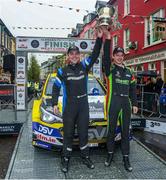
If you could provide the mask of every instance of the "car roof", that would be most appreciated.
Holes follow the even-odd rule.
[[[51,73],[50,76],[52,77],[56,77],[57,73]],[[89,77],[95,77],[91,74],[88,74]]]

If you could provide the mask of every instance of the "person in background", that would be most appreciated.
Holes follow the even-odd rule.
[[[152,78],[150,77],[149,76],[145,84],[144,91],[144,109],[148,110],[149,111],[153,111],[154,109],[154,104],[153,104],[155,100],[155,85]]]
[[[153,93],[154,93],[154,86],[155,86],[151,77],[148,77],[148,78],[145,84],[144,91],[144,92]]]
[[[163,86],[163,82],[164,83],[161,77],[161,75],[158,75],[156,79],[155,88],[155,92],[159,94],[157,95],[160,95],[162,86]]]

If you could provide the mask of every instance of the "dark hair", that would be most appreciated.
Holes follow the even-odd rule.
[[[124,49],[121,47],[115,47],[113,51],[113,55],[119,52],[123,52],[121,53],[125,54]]]
[[[79,48],[77,46],[73,45],[74,46],[70,46],[67,51],[67,55],[68,54],[72,51],[78,51],[76,52],[80,53]]]

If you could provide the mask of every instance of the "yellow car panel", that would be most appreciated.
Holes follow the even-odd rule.
[[[49,75],[45,83],[40,99],[34,101],[32,113],[32,131],[33,135],[32,142],[33,145],[42,147],[48,149],[61,149],[63,145],[63,124],[62,120],[61,115],[55,116],[52,112],[53,110],[51,106],[51,92],[48,96],[47,91],[47,85],[51,89],[54,82],[53,80],[55,79],[56,75],[55,73]],[[97,146],[101,143],[105,143],[106,142],[107,130],[107,124],[105,107],[106,107],[105,101],[106,99],[106,92],[104,87],[101,82],[96,79],[93,75],[89,75],[89,79],[88,83],[93,83],[88,86],[92,88],[94,86],[100,89],[101,94],[97,95],[93,95],[93,94],[88,95],[90,110],[90,118],[88,134],[89,138],[89,146]],[[58,104],[61,114],[62,114],[62,95],[59,99],[59,103]],[[75,133],[74,141],[73,144],[78,144],[78,135],[79,134]],[[96,113],[95,110],[100,110],[100,113]],[[98,108],[98,104],[99,102],[100,108]],[[99,116],[100,114],[100,118],[96,118]]]

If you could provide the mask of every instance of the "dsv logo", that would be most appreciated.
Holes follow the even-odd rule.
[[[107,136],[107,128],[105,127],[98,127],[95,129],[89,129],[88,132],[88,139],[91,140],[95,139],[100,140]]]
[[[41,133],[51,135],[53,133],[53,129],[51,129],[47,127],[45,127],[41,125],[39,125],[39,130],[38,128],[39,132],[43,132]]]

